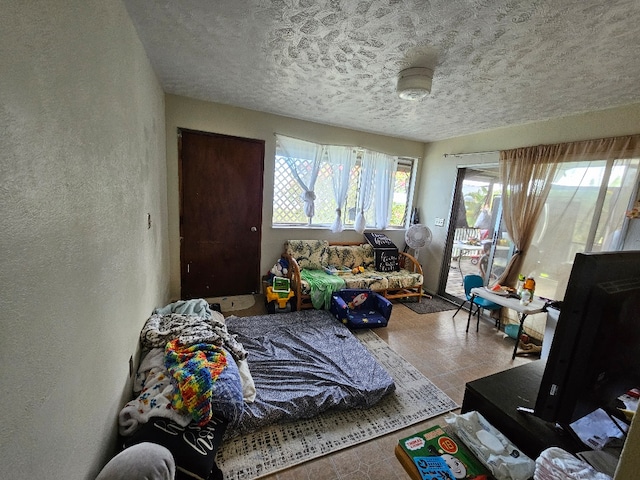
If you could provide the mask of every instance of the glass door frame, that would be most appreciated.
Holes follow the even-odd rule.
[[[462,185],[466,171],[466,167],[458,168],[455,182],[452,203],[450,210],[448,229],[446,237],[443,260],[439,277],[438,295],[442,297],[460,304],[465,300],[464,293],[462,298],[451,294],[447,292],[447,283],[451,268],[454,238],[457,227],[457,223],[461,204],[464,200],[462,196]]]
[[[475,227],[468,226],[465,199],[463,188],[465,180],[470,172],[485,170],[495,171],[495,183],[499,183],[498,164],[486,164],[481,166],[459,166],[457,172],[444,251],[444,260],[441,267],[438,290],[438,295],[460,304],[466,300],[462,283],[463,275],[474,272],[464,272],[459,270],[459,274],[455,276],[455,270],[462,268],[462,258],[458,258],[457,267],[453,255],[455,249],[456,233],[458,229],[466,227],[471,230]],[[488,262],[484,275],[485,284],[490,284],[489,279],[495,280],[501,272],[493,273],[496,266],[494,262],[498,257],[495,253],[499,250],[506,252],[506,258],[499,254],[500,261],[508,261],[512,255],[514,250],[512,242],[502,235],[502,211],[501,194],[496,194],[493,182],[488,181],[489,186],[486,194],[490,199],[490,213],[492,220],[487,238],[479,239],[482,230],[478,229],[477,240],[486,248],[480,251],[480,257],[474,265],[480,266],[480,262]],[[464,221],[460,222],[460,215],[465,215]],[[449,276],[453,273],[454,279],[450,281]],[[479,267],[477,274],[482,274]],[[457,253],[462,256],[462,250]]]

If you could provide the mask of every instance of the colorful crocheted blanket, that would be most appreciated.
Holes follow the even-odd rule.
[[[178,410],[189,414],[200,427],[208,423],[212,416],[212,410],[211,406],[214,383],[227,365],[227,359],[223,348],[207,343],[201,343],[190,345],[183,345],[178,338],[166,343],[164,359],[165,365],[177,383],[178,387],[172,401],[173,406]]]

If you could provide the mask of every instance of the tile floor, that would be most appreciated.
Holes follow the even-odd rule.
[[[503,332],[497,332],[490,320],[481,321],[478,334],[473,327],[466,335],[466,311],[462,311],[453,319],[454,310],[430,314],[417,314],[401,304],[395,303],[388,327],[375,330],[378,335],[460,405],[462,404],[465,383],[530,361],[534,358],[522,357],[511,360],[514,339],[504,338]],[[271,480],[377,480],[410,479],[394,455],[394,449],[399,439],[437,424],[445,424],[440,416],[413,426],[280,472],[264,478]]]

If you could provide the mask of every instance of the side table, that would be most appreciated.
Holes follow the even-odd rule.
[[[473,299],[477,296],[488,300],[499,305],[517,312],[519,320],[519,327],[513,352],[512,359],[515,358],[520,337],[522,333],[524,321],[528,315],[539,313],[545,311],[545,303],[540,297],[534,296],[533,300],[527,305],[522,305],[518,299],[498,294],[485,287],[479,287],[471,289],[471,304],[473,304]],[[471,316],[472,309],[470,307],[468,318],[466,331],[468,332]]]

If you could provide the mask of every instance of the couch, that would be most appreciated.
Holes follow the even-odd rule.
[[[415,296],[418,302],[422,297],[423,269],[414,257],[404,252],[398,252],[399,266],[398,271],[382,272],[375,270],[375,257],[374,248],[367,243],[349,242],[329,242],[325,240],[286,240],[282,257],[288,261],[288,270],[287,275],[291,282],[291,287],[295,295],[295,310],[314,308],[311,296],[311,286],[303,277],[303,270],[312,270],[317,275],[332,276],[325,272],[326,268],[333,266],[339,269],[352,269],[363,266],[363,271],[338,275],[344,282],[343,288],[356,289],[369,289],[379,293],[389,300]],[[328,301],[325,308],[329,308]]]

